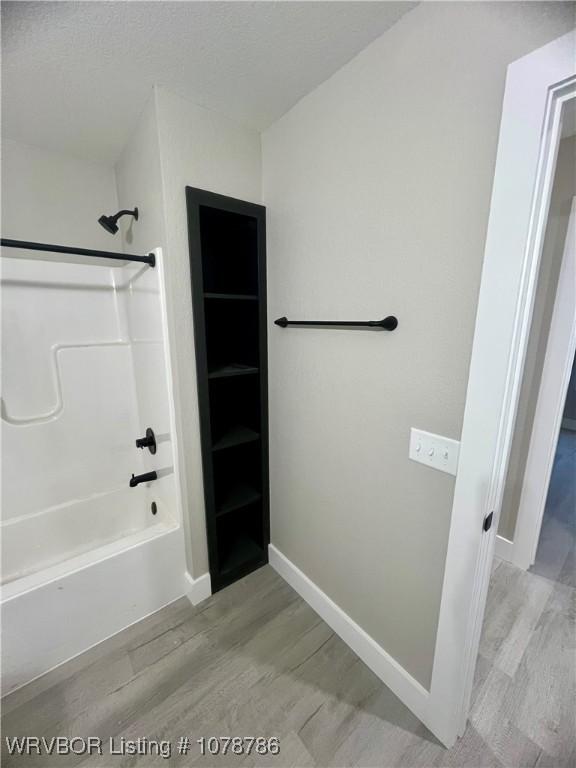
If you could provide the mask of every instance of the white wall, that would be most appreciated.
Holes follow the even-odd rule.
[[[174,386],[183,492],[185,531],[189,570],[196,579],[208,570],[194,348],[185,187],[194,186],[258,203],[261,197],[261,162],[259,134],[222,116],[193,104],[162,88],[156,88],[116,166],[120,206],[139,206],[139,223],[123,228],[124,249],[140,251],[159,245],[163,247],[166,265],[167,294]]]
[[[18,418],[48,411],[54,405],[55,397],[49,352],[52,343],[78,339],[116,338],[117,322],[110,269],[59,263],[49,264],[17,257],[34,256],[29,252],[4,248],[2,261],[4,286],[4,344],[3,389],[8,409]],[[99,214],[113,211],[117,203],[114,175],[110,168],[95,165],[6,139],[2,143],[2,232],[4,237],[98,248],[110,248],[110,236],[96,223]],[[65,296],[72,296],[73,307],[64,304]]]
[[[120,321],[110,268],[32,260],[25,258],[2,258],[2,290],[3,416],[9,423],[3,422],[3,519],[33,514],[61,504],[125,486],[132,466],[126,440],[136,423],[129,350],[116,346],[85,346],[118,342],[120,334]],[[2,160],[3,236],[19,239],[109,249],[111,238],[96,222],[100,214],[116,211],[117,201],[113,170],[5,139]],[[4,256],[25,257],[26,252],[4,249]],[[63,547],[67,538],[62,530]]]
[[[430,680],[455,478],[408,461],[409,430],[412,425],[458,439],[460,435],[506,68],[508,63],[570,29],[574,12],[567,4],[509,3],[426,3],[418,7],[278,121],[263,136],[263,193],[268,225],[271,498],[273,543],[425,687]],[[378,318],[390,313],[398,315],[400,326],[394,333],[280,329],[271,324],[274,317],[329,318]]]
[[[119,221],[124,252],[139,252],[158,246],[165,246],[165,225],[163,201],[156,106],[154,95],[151,93],[149,100],[115,166],[115,171],[119,205],[131,209],[137,206],[139,210],[138,222],[125,217]]]
[[[174,517],[180,518],[175,479],[174,435],[170,422],[170,384],[166,376],[166,352],[164,344],[160,283],[159,277],[160,264],[154,270],[135,265],[115,272],[126,336],[131,341],[138,414],[137,436],[143,436],[147,427],[152,427],[157,439],[157,453],[153,455],[147,450],[143,451],[142,458],[146,471],[156,470],[160,477],[149,488],[151,500],[161,501]],[[165,248],[164,216],[155,102],[152,95],[115,167],[119,202],[119,207],[130,209],[138,207],[139,217],[137,222],[127,217],[120,221],[123,250],[127,253],[145,254],[156,248]]]
[[[190,530],[187,542],[195,579],[206,572],[208,568],[195,366],[185,187],[193,186],[254,202],[261,202],[261,162],[259,133],[184,100],[159,87],[155,92],[166,234],[167,290],[173,345],[172,363],[176,382],[177,413],[181,431],[181,448],[188,521]]]

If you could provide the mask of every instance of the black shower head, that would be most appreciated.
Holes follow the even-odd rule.
[[[118,226],[116,222],[116,218],[110,216],[102,215],[98,220],[99,223],[105,230],[111,234],[115,234],[118,230]]]
[[[122,210],[111,216],[103,215],[97,220],[105,230],[111,234],[116,234],[119,228],[117,222],[119,218],[125,215],[133,216],[136,221],[138,220],[138,209],[137,207],[132,210]]]

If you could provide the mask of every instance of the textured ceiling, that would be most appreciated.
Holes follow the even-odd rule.
[[[185,98],[259,129],[268,126],[417,4],[406,2],[2,2],[3,72],[2,76],[3,132],[10,138],[102,162],[113,163],[130,134],[154,84],[162,85]]]

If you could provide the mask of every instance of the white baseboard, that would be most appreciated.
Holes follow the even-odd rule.
[[[497,534],[495,544],[495,555],[501,559],[509,562],[513,562],[513,542],[506,538]]]
[[[186,571],[185,574],[185,578],[187,586],[186,591],[186,596],[192,605],[197,605],[212,594],[211,585],[210,574],[206,573],[194,580],[190,573]]]
[[[269,545],[269,563],[280,575],[319,615],[362,660],[425,725],[430,722],[429,692],[416,680],[371,637],[357,624],[297,567],[277,549],[273,545]]]
[[[572,419],[570,418],[564,417],[561,424],[562,429],[567,429],[572,431],[576,431],[576,419]]]

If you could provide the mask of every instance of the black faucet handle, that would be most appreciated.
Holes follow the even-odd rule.
[[[152,429],[149,426],[146,430],[145,437],[137,439],[135,440],[136,447],[141,449],[148,448],[151,454],[155,454],[157,449],[155,435]]]

